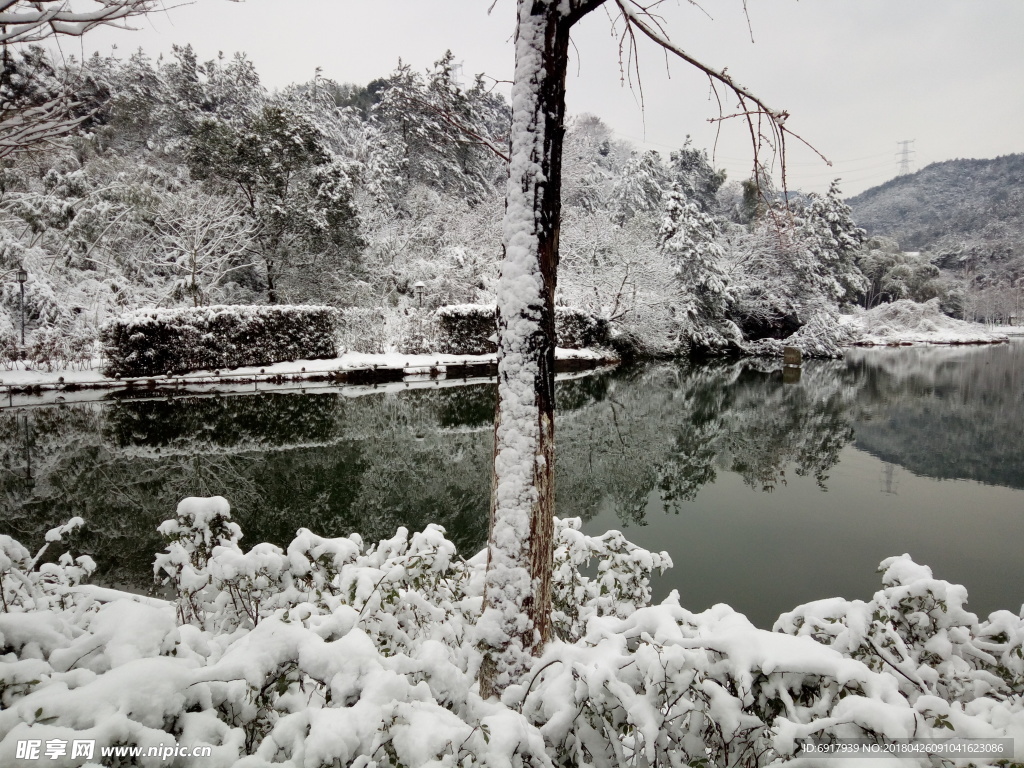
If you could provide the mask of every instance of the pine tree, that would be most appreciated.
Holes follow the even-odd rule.
[[[659,154],[650,150],[640,154],[634,153],[621,169],[614,181],[609,205],[617,222],[621,223],[638,214],[658,211],[668,178]]]
[[[692,344],[702,347],[721,347],[726,340],[716,328],[724,321],[729,299],[728,282],[722,266],[723,250],[716,240],[720,233],[716,221],[686,197],[678,184],[674,184],[665,196],[663,220],[659,234],[660,247],[668,254],[674,266],[676,279],[687,299],[682,309],[688,327],[684,330]]]
[[[701,211],[707,212],[713,209],[718,191],[725,182],[726,175],[724,170],[716,171],[711,165],[706,150],[693,147],[691,138],[687,136],[681,150],[670,152],[670,162],[669,175],[673,183],[677,184],[688,200],[696,204]]]
[[[868,282],[856,264],[856,258],[867,238],[866,232],[854,223],[850,207],[841,199],[838,180],[834,180],[825,196],[810,192],[806,205],[800,214],[796,234],[802,245],[810,254],[809,266],[805,277],[811,284],[812,290],[828,302],[841,304],[850,303],[868,287]]]

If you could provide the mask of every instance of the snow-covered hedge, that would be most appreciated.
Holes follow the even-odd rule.
[[[0,536],[0,765],[14,765],[18,741],[96,739],[99,749],[114,746],[210,746],[203,767],[304,766],[407,766],[765,766],[787,762],[799,752],[798,739],[869,738],[1012,737],[1024,746],[1024,619],[1004,610],[983,621],[965,610],[966,590],[938,579],[905,555],[882,562],[883,588],[868,602],[834,599],[806,605],[780,618],[773,633],[758,629],[724,604],[696,614],[681,608],[676,592],[659,605],[650,605],[649,575],[670,561],[632,545],[616,532],[590,538],[574,520],[558,522],[555,561],[555,639],[526,675],[495,701],[477,695],[484,557],[462,560],[437,526],[367,546],[356,536],[328,540],[303,529],[285,549],[262,543],[245,552],[225,499],[186,499],[161,530],[170,542],[155,569],[176,591],[176,602],[114,600],[80,585],[93,563],[66,555],[46,566],[11,538]],[[933,766],[927,756],[901,756],[886,761],[891,766]],[[83,760],[58,756],[47,765],[80,766]],[[47,541],[58,541],[67,528],[52,531]]]
[[[438,351],[445,354],[493,354],[497,351],[496,334],[495,305],[462,304],[444,306],[435,311],[438,328]]]
[[[610,334],[609,324],[606,319],[597,317],[581,309],[570,307],[556,307],[556,313],[555,317],[557,346],[568,349],[577,349],[601,347],[608,346]]]
[[[319,306],[210,306],[186,309],[138,311],[107,322],[100,331],[107,363],[104,370],[107,376],[132,377],[270,364],[289,360],[331,358],[336,356],[335,333],[337,309]]]
[[[465,304],[440,307],[436,312],[439,351],[448,354],[492,354],[497,351],[495,309],[494,305]],[[609,342],[609,325],[607,320],[596,317],[580,309],[568,307],[557,307],[555,316],[557,347],[577,349],[607,346]]]

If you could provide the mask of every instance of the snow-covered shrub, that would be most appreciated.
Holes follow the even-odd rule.
[[[614,616],[624,618],[651,601],[650,578],[655,569],[662,573],[673,564],[666,553],[651,553],[631,543],[618,531],[610,531],[599,537],[590,537],[580,532],[581,521],[577,518],[560,521],[557,527],[558,542],[554,552],[553,604],[553,626],[560,639],[576,643],[585,633],[587,621],[594,616]],[[597,559],[596,577],[588,577],[581,571]]]
[[[764,338],[742,343],[741,347],[747,355],[782,358],[785,347],[794,347],[800,349],[804,358],[842,358],[843,349],[859,340],[860,332],[857,328],[840,322],[838,314],[831,309],[822,307],[814,314],[794,333],[784,339]]]
[[[449,354],[492,354],[497,351],[495,309],[494,305],[481,305],[468,304],[444,306],[435,311],[438,351]],[[610,343],[610,331],[608,321],[577,308],[560,306],[555,309],[556,341],[558,347],[573,349],[606,346]]]
[[[96,338],[94,333],[89,329],[81,326],[70,328],[64,324],[60,326],[41,327],[33,333],[24,352],[24,359],[33,367],[39,369],[44,368],[48,371],[73,367],[83,368],[92,362]]]
[[[45,327],[37,330],[33,335],[27,350],[27,360],[36,368],[44,368],[48,371],[63,367],[63,335],[58,328]]]
[[[437,350],[438,323],[434,314],[424,310],[408,308],[402,309],[394,308],[387,313],[385,330],[387,341],[384,351],[408,354],[427,354]]]
[[[263,544],[243,553],[225,500],[187,498],[162,529],[171,541],[156,567],[175,586],[179,624],[172,604],[124,599],[101,605],[74,584],[80,576],[72,562],[53,565],[54,578],[35,575],[27,552],[11,539],[0,539],[0,567],[7,601],[0,626],[0,764],[14,764],[18,740],[95,739],[99,749],[116,746],[210,746],[207,766],[395,767],[750,766],[778,765],[799,755],[799,739],[987,737],[1024,738],[1024,618],[1003,610],[983,621],[964,610],[964,589],[936,579],[904,555],[883,562],[883,589],[868,603],[838,599],[809,604],[781,617],[774,632],[760,630],[723,604],[698,614],[682,609],[674,592],[660,605],[650,605],[649,577],[669,559],[631,545],[615,532],[595,539],[580,532],[579,520],[556,523],[555,601],[558,636],[499,700],[482,700],[476,691],[485,557],[462,560],[436,525],[416,535],[405,531],[367,548],[357,536],[325,540],[303,529],[285,549]],[[936,766],[928,756],[892,758],[892,766]],[[82,763],[64,756],[47,764],[76,767]],[[595,576],[579,571],[591,558],[598,561]]]
[[[958,732],[964,706],[985,698],[1014,702],[1019,709],[1024,691],[1024,627],[1022,617],[1005,610],[992,613],[986,622],[979,623],[977,615],[966,611],[967,593],[964,587],[934,578],[930,569],[917,564],[906,554],[884,560],[880,565],[883,587],[868,603],[837,598],[809,603],[781,616],[775,626],[776,631],[811,638],[865,664],[874,671],[889,673],[899,686],[901,694],[914,703],[923,700],[932,707],[934,724]]]
[[[7,613],[69,607],[69,596],[67,589],[80,583],[95,570],[95,562],[87,554],[76,558],[66,552],[61,554],[56,562],[43,562],[43,557],[50,545],[60,541],[85,523],[81,517],[75,517],[64,524],[48,531],[45,535],[45,544],[34,556],[19,542],[6,535],[0,535],[0,611]],[[0,627],[0,645],[5,637]],[[0,693],[3,688],[0,681]]]
[[[83,326],[79,326],[65,333],[64,350],[64,355],[67,365],[83,369],[91,366],[97,346],[97,336],[94,330]]]
[[[174,310],[146,310],[129,314],[106,323],[100,331],[107,363],[104,372],[109,376],[149,376],[194,370],[207,370],[269,364],[286,360],[331,358],[336,356],[335,337],[336,309],[317,306],[213,306]]]
[[[162,578],[173,582],[176,589],[178,618],[183,623],[193,622],[202,626],[205,622],[208,607],[201,596],[212,581],[207,568],[215,547],[236,545],[242,534],[238,525],[230,520],[229,503],[222,497],[214,497],[200,501],[190,497],[179,502],[175,519],[165,521],[158,529],[169,542],[166,552],[157,555],[154,570],[158,579]]]
[[[437,322],[433,314],[423,310],[395,307],[375,308],[351,307],[339,310],[339,346],[342,350],[371,354],[394,352],[409,354],[425,354],[436,351]]]
[[[491,354],[497,352],[496,335],[495,305],[485,305],[465,304],[444,306],[435,311],[438,327],[438,347],[440,352],[447,354],[470,354],[474,355]]]
[[[385,311],[379,308],[355,307],[348,307],[338,310],[338,345],[340,350],[370,354],[380,354],[384,352],[387,342],[385,327]]]
[[[921,303],[906,299],[880,304],[858,315],[852,325],[861,335],[858,341],[863,344],[892,344],[922,342],[955,344],[960,343],[993,342],[1006,339],[998,333],[984,329],[975,324],[950,317],[943,312],[940,298],[934,298],[926,302]]]
[[[609,324],[607,320],[595,316],[578,308],[568,307],[556,307],[555,318],[557,343],[559,347],[570,349],[581,349],[607,346],[609,342]]]
[[[0,362],[6,370],[11,370],[21,358],[21,348],[19,347],[17,335],[13,332],[0,335]]]

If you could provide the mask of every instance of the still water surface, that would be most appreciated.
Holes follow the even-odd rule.
[[[1020,610],[1024,595],[1024,342],[990,347],[853,350],[844,361],[808,362],[796,382],[763,363],[653,364],[558,383],[557,505],[560,516],[581,516],[589,533],[618,528],[644,547],[668,551],[676,566],[655,583],[658,598],[677,588],[684,605],[694,611],[725,601],[763,627],[799,603],[836,595],[867,600],[880,585],[875,569],[882,558],[907,552],[942,578],[967,585],[973,611]],[[0,531],[36,543],[45,529],[78,513],[89,524],[78,549],[94,554],[104,583],[144,585],[149,577],[153,552],[163,547],[155,529],[184,495],[225,495],[245,533],[244,545],[266,540],[285,544],[300,526],[331,536],[359,531],[367,541],[391,535],[396,527],[442,523],[465,554],[485,546],[494,386],[477,384],[361,394],[351,389],[213,396],[134,399],[0,410]]]

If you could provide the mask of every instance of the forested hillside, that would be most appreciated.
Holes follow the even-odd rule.
[[[949,312],[968,319],[1005,321],[1020,314],[1020,281],[1024,274],[1024,153],[984,160],[961,159],[932,164],[913,174],[898,177],[848,200],[858,223],[872,235],[896,239],[901,250],[922,252],[922,256],[902,259],[918,271],[932,269],[932,289],[918,298],[925,299],[938,294]],[[946,280],[936,282],[940,269]],[[909,274],[910,268],[900,268]]]
[[[1024,251],[1024,153],[989,159],[960,159],[932,164],[915,173],[897,177],[848,200],[857,222],[871,234],[896,238],[906,250],[938,250],[958,243],[994,254],[1004,250],[1018,256]]]
[[[73,83],[77,130],[64,138],[24,146],[0,160],[0,333],[8,356],[17,355],[21,289],[13,276],[23,267],[28,343],[88,343],[105,320],[136,308],[252,303],[321,303],[373,313],[361,341],[374,337],[370,351],[410,348],[409,314],[447,304],[491,303],[498,270],[510,109],[484,76],[463,83],[449,51],[426,73],[400,63],[393,72],[364,86],[339,83],[318,72],[313,80],[270,93],[244,54],[201,63],[187,45],[157,61],[140,51],[126,59],[98,57],[57,67],[38,49],[13,50],[3,74],[4,110],[0,120],[11,121]],[[794,210],[779,209],[769,182],[729,182],[687,138],[666,158],[619,141],[600,119],[585,115],[570,121],[565,145],[559,302],[610,320],[617,339],[629,348],[649,352],[742,350],[778,354],[778,339],[792,335],[810,354],[836,354],[837,307],[858,298],[866,283],[855,261],[863,240],[835,186],[827,195],[806,195]]]

